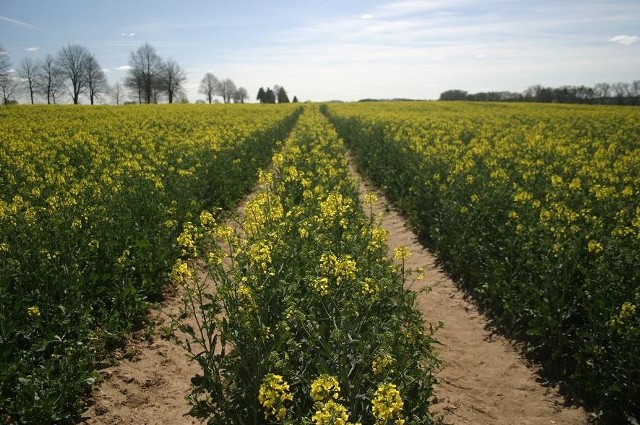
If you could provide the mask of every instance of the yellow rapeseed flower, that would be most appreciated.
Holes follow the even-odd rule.
[[[318,409],[311,418],[311,419],[315,425],[348,425],[352,424],[348,420],[348,411],[344,406],[332,400],[321,404]]]
[[[387,423],[392,420],[396,424],[401,425],[405,422],[402,416],[402,412],[404,404],[396,385],[391,383],[380,384],[374,395],[372,402],[372,411],[378,423]]]
[[[177,260],[174,265],[171,272],[172,281],[176,283],[183,283],[187,279],[191,278],[192,274],[189,268],[187,263],[180,260]]]
[[[393,357],[387,353],[377,355],[374,359],[372,363],[372,368],[374,375],[378,375],[382,373],[386,370],[392,365],[393,365],[394,361]]]
[[[369,277],[365,277],[362,281],[362,291],[369,295],[373,295],[379,291],[380,289],[380,285],[371,278]]]
[[[630,320],[636,313],[637,308],[636,305],[630,302],[624,302],[620,309],[619,314],[612,316],[609,322],[609,326],[614,328],[618,328],[618,332],[622,333],[626,326],[627,330],[632,330],[633,328],[630,324]]]
[[[403,261],[411,257],[411,253],[407,247],[403,246],[398,248],[394,249],[394,259]]]
[[[183,232],[176,238],[178,245],[182,248],[181,253],[182,256],[190,256],[195,257],[197,256],[196,235],[196,230],[192,223],[187,222],[185,225]]]
[[[340,387],[338,380],[330,375],[322,374],[311,383],[310,393],[315,402],[326,402],[331,400],[335,400],[339,399]]]
[[[259,172],[258,181],[260,185],[271,185],[273,182],[273,178],[272,174],[268,172],[263,170],[259,170]]]
[[[374,203],[378,200],[377,196],[373,193],[366,193],[364,197],[364,204],[367,206],[373,206]]]
[[[224,243],[226,243],[231,242],[234,232],[233,228],[227,225],[221,225],[216,228],[216,234],[219,239]]]
[[[271,249],[268,243],[264,241],[258,241],[250,246],[248,252],[251,264],[259,266],[263,270],[267,269],[271,263]]]
[[[603,251],[603,246],[600,242],[593,240],[589,240],[588,245],[588,252],[593,253],[599,253]]]
[[[287,410],[284,404],[288,401],[293,401],[293,395],[289,389],[289,384],[285,381],[281,375],[271,373],[265,376],[259,390],[258,400],[265,409],[265,419],[272,417],[279,421],[283,419],[286,416]]]
[[[199,217],[200,223],[203,227],[208,228],[213,228],[214,225],[215,227],[216,222],[214,217],[213,216],[209,211],[203,210],[200,215]]]
[[[27,309],[27,313],[29,317],[39,317],[41,316],[41,312],[38,306],[34,305],[35,306],[31,306]]]
[[[320,277],[312,279],[311,284],[312,286],[316,291],[322,295],[326,295],[329,294],[329,281],[327,277]]]
[[[386,229],[378,227],[374,227],[372,231],[371,239],[368,245],[369,250],[373,250],[378,249],[386,245],[387,237],[388,233]]]

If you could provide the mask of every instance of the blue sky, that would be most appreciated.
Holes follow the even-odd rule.
[[[0,5],[0,40],[15,67],[23,56],[41,57],[69,43],[83,44],[92,52],[106,71],[111,85],[124,77],[130,51],[148,41],[163,58],[173,58],[188,72],[187,93],[191,101],[203,98],[196,91],[203,74],[211,70],[219,79],[230,78],[248,90],[253,100],[260,86],[284,85],[291,98],[294,94],[301,100],[315,100],[406,97],[434,99],[447,89],[462,89],[471,92],[494,90],[521,91],[533,84],[552,86],[640,81],[640,1],[572,0],[448,0],[302,1],[290,0],[268,1],[246,0],[224,1],[112,0],[1,0]]]

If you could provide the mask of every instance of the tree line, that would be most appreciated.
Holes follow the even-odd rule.
[[[85,97],[90,103],[112,101],[117,104],[124,103],[128,95],[131,103],[188,102],[184,87],[187,80],[186,73],[174,58],[163,59],[148,42],[130,52],[126,76],[122,81],[110,86],[104,71],[93,54],[84,45],[70,44],[61,48],[55,55],[49,54],[37,60],[30,57],[23,58],[14,71],[7,51],[0,45],[0,92],[3,104],[17,103],[16,98],[23,93],[33,105],[38,97],[48,104],[55,104],[67,96],[70,101],[77,105]],[[199,91],[209,103],[213,103],[216,96],[220,96],[224,103],[244,103],[248,98],[248,91],[243,87],[239,87],[229,78],[218,80],[213,73],[207,72],[200,82]]]
[[[268,87],[266,91],[262,86],[258,91],[256,99],[261,103],[269,103],[273,104],[278,103],[298,103],[298,99],[295,95],[291,102],[284,87],[279,85],[275,85],[273,89],[269,88]]]
[[[630,83],[620,82],[612,84],[608,83],[598,83],[592,87],[584,86],[563,86],[555,88],[532,85],[521,93],[508,91],[469,93],[467,91],[455,89],[442,92],[439,99],[445,101],[459,100],[480,101],[509,101],[553,103],[573,103],[619,105],[640,105],[640,79]]]

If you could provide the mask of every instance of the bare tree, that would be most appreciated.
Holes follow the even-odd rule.
[[[186,81],[186,74],[175,60],[169,59],[164,63],[161,78],[161,86],[167,94],[169,103],[172,104],[175,96],[181,91],[183,83]]]
[[[625,98],[630,97],[631,87],[626,83],[622,82],[619,82],[612,84],[611,89],[616,98],[616,104],[625,104]]]
[[[218,93],[219,89],[220,83],[213,73],[207,72],[202,79],[199,88],[199,93],[204,94],[209,104],[211,104],[214,96]]]
[[[129,90],[135,95],[137,96],[138,103],[143,104],[144,83],[142,71],[130,69],[128,74],[125,78],[124,82],[124,86]]]
[[[24,57],[20,63],[17,70],[18,76],[22,79],[22,83],[24,87],[28,92],[30,97],[31,103],[34,104],[34,94],[36,90],[38,83],[37,63],[30,57]]]
[[[94,101],[99,99],[103,95],[108,93],[109,86],[104,72],[93,55],[91,55],[87,63],[86,73],[88,94],[91,105],[94,105]]]
[[[233,95],[233,99],[234,103],[244,103],[245,99],[248,98],[248,94],[247,90],[243,87],[239,87],[234,93]]]
[[[129,64],[131,67],[125,84],[129,87],[138,92],[140,103],[150,103],[153,101],[157,101],[159,82],[163,67],[162,58],[158,55],[153,47],[148,43],[146,43],[130,53]]]
[[[56,103],[56,96],[62,88],[63,84],[63,77],[61,72],[57,65],[55,57],[48,53],[38,64],[37,92],[47,99],[47,104]]]
[[[9,73],[6,77],[0,78],[0,92],[2,95],[2,102],[5,106],[15,102],[14,96],[19,92],[20,85],[19,81],[13,73]]]
[[[0,92],[2,95],[2,103],[7,106],[12,100],[13,96],[18,89],[18,81],[10,67],[11,66],[8,52],[0,45]]]
[[[184,89],[180,89],[176,94],[176,98],[178,103],[184,104],[188,104],[189,102],[189,100],[187,94]]]
[[[218,94],[223,98],[224,103],[230,103],[233,96],[236,90],[236,86],[234,82],[230,79],[225,79],[220,82],[218,90]]]
[[[72,99],[74,104],[78,104],[80,95],[86,91],[88,82],[87,80],[88,76],[87,70],[92,56],[86,47],[75,44],[70,44],[60,49],[58,53],[57,60],[57,66],[60,70],[64,80],[70,84],[67,89]]]
[[[597,83],[594,87],[594,95],[599,98],[602,103],[603,103],[606,98],[608,97],[610,92],[610,88],[611,88],[609,83],[603,83]]]
[[[8,53],[3,47],[4,46],[0,45],[0,78],[4,78],[5,77],[9,74],[10,68],[10,61]]]
[[[631,95],[633,98],[633,104],[636,105],[640,105],[640,80],[635,80],[630,84]]]
[[[123,90],[122,85],[118,80],[111,89],[110,91],[113,101],[117,104],[115,105],[120,105],[123,95]]]

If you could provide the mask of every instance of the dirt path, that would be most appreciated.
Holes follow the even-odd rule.
[[[525,362],[504,338],[493,334],[486,329],[487,321],[469,301],[465,300],[462,292],[436,265],[434,256],[421,246],[405,219],[397,211],[390,208],[383,194],[361,179],[352,167],[352,175],[359,184],[361,196],[367,193],[376,193],[378,200],[373,206],[374,214],[385,213],[381,224],[389,233],[388,240],[389,256],[395,248],[406,246],[412,254],[405,264],[410,268],[422,267],[425,271],[425,278],[413,284],[412,289],[418,291],[425,286],[431,287],[431,292],[420,294],[417,304],[427,323],[437,324],[440,319],[446,325],[436,333],[438,344],[436,348],[445,368],[437,375],[440,382],[435,389],[435,398],[431,413],[443,416],[446,423],[453,424],[542,425],[555,424],[587,424],[586,414],[582,409],[564,407],[562,398],[555,389],[539,385],[535,372],[526,367]]]
[[[154,322],[153,332],[147,337],[142,333],[132,338],[124,351],[115,354],[116,364],[99,370],[101,381],[92,394],[91,405],[83,415],[80,424],[92,425],[105,424],[167,425],[202,424],[206,422],[188,415],[190,407],[186,399],[191,387],[191,378],[202,371],[198,365],[189,359],[184,348],[178,345],[176,339],[184,340],[188,336],[172,326],[172,318],[179,318],[183,303],[181,287],[176,294],[166,298],[163,304],[150,312],[150,321]],[[237,215],[242,216],[247,203],[256,196],[255,189],[238,204]],[[193,316],[179,319],[181,323],[197,328],[196,322]],[[232,217],[227,223],[235,227],[237,223]],[[203,272],[199,278],[208,279]],[[209,287],[213,288],[214,284],[209,280]]]
[[[189,393],[190,380],[199,370],[198,366],[187,358],[186,351],[172,339],[162,338],[163,334],[170,334],[171,320],[167,314],[178,316],[182,304],[181,297],[177,295],[168,298],[160,309],[154,309],[150,314],[155,326],[155,331],[150,340],[142,339],[130,341],[128,349],[117,357],[117,364],[100,370],[102,382],[93,392],[93,404],[84,414],[82,424],[138,424],[142,425],[163,424],[197,424],[202,422],[186,415],[190,409],[184,397]],[[184,338],[177,329],[174,336]]]

